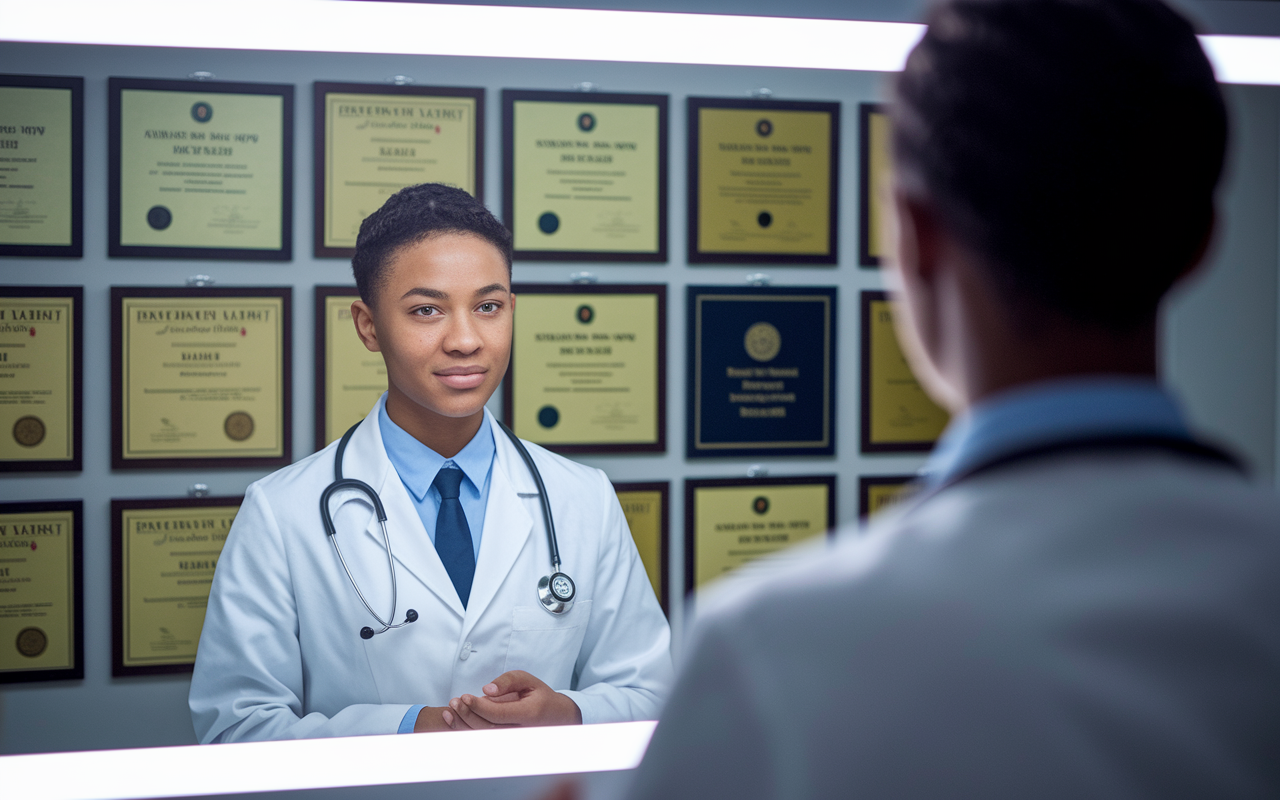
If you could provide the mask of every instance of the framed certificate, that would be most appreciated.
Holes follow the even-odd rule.
[[[891,166],[890,123],[886,105],[864,103],[859,105],[859,264],[864,267],[878,267],[888,251],[889,243],[884,241],[887,217],[891,210]]]
[[[83,79],[78,77],[55,77],[0,74],[0,256],[81,258],[83,253]]]
[[[865,453],[890,452],[928,452],[949,422],[949,414],[930,399],[915,377],[901,350],[894,327],[894,305],[885,291],[862,291],[861,296],[861,450]]]
[[[292,256],[293,92],[292,85],[109,78],[109,256],[202,259],[290,260]]]
[[[112,562],[113,676],[192,672],[216,564],[243,497],[210,497],[183,499],[112,500]]]
[[[833,455],[835,451],[835,418],[837,289],[833,287],[755,287],[691,286],[687,288],[688,323],[686,457],[693,458],[763,455]]]
[[[315,403],[315,449],[319,450],[341,437],[346,430],[363,419],[388,387],[387,371],[381,353],[368,351],[356,332],[350,310],[351,304],[360,296],[355,286],[317,286],[315,297],[316,338]]]
[[[560,453],[664,452],[666,448],[666,287],[662,285],[605,285],[519,284],[512,286],[516,299],[512,357],[504,383],[504,421],[520,436]]]
[[[837,264],[840,103],[689,97],[687,101],[688,133],[688,263]]]
[[[291,287],[213,288],[111,287],[112,350],[112,468],[121,469],[204,467],[276,467],[291,462]]]
[[[0,684],[33,681],[77,679],[84,678],[83,611],[83,501],[0,503]]]
[[[514,237],[514,253],[516,260],[667,262],[667,221],[668,95],[657,95],[503,90],[504,218]]]
[[[859,478],[858,513],[860,519],[865,520],[875,516],[879,512],[895,505],[910,495],[912,485],[918,480],[918,475],[891,475],[889,476],[863,476]]]
[[[773,554],[806,540],[834,531],[836,475],[779,478],[685,480],[685,593],[696,591],[717,578],[739,569],[750,568],[757,558]],[[771,567],[779,564],[778,559],[770,559]]]
[[[83,340],[83,287],[0,286],[0,401],[0,468],[0,472],[35,471],[78,471],[82,470]]]
[[[383,205],[388,197],[406,186],[430,182],[459,187],[483,201],[484,125],[484,88],[472,88],[379,85],[316,82],[314,86],[315,141],[315,253],[316,257],[353,257],[360,222]]]
[[[631,533],[655,593],[664,612],[669,614],[670,586],[668,575],[669,522],[669,482],[650,482],[646,483],[615,483],[614,487]]]

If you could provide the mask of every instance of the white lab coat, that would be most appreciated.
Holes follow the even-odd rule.
[[[656,599],[608,478],[602,473],[527,444],[549,493],[563,568],[576,582],[578,600],[566,615],[552,615],[538,603],[537,582],[550,572],[549,548],[534,481],[515,448],[486,410],[496,446],[483,532],[471,594],[465,610],[383,445],[375,406],[351,438],[343,464],[344,477],[363,479],[382,496],[396,569],[399,622],[410,607],[420,614],[416,623],[363,640],[358,633],[366,625],[378,627],[358,599],[321,525],[319,494],[333,480],[336,443],[251,485],[218,561],[188,700],[200,742],[395,733],[411,704],[442,706],[462,693],[480,694],[484,685],[507,670],[523,669],[575,700],[586,723],[654,718],[671,682],[668,625]],[[390,573],[380,528],[371,504],[359,492],[343,491],[330,500],[341,549],[366,598],[385,620],[391,609]]]
[[[1116,454],[1062,454],[974,475],[918,505],[887,513],[863,535],[852,532],[805,563],[769,576],[766,586],[729,585],[699,604],[695,638],[629,797],[833,798],[1280,797],[1280,497],[1223,467],[1157,451]]]

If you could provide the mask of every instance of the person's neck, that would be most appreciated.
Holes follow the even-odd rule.
[[[393,386],[389,388],[386,406],[388,416],[393,422],[431,450],[447,459],[456,456],[475,436],[484,420],[484,408],[469,416],[460,418],[447,417],[425,408],[404,395]]]

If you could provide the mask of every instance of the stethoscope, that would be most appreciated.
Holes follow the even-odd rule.
[[[378,634],[416,622],[419,616],[415,609],[408,609],[404,622],[395,624],[383,619],[371,606],[361,591],[344,558],[336,538],[336,530],[329,508],[329,500],[334,493],[346,489],[353,489],[364,494],[374,507],[384,542],[391,579],[392,609],[389,619],[395,620],[397,604],[396,571],[386,524],[387,516],[378,493],[368,484],[360,480],[343,476],[342,465],[346,447],[360,423],[358,422],[343,434],[335,453],[334,480],[320,495],[321,518],[327,535],[355,592],[366,609],[382,627],[376,631],[367,625],[360,630],[361,638],[367,640]],[[538,469],[524,445],[506,425],[497,420],[498,425],[518,451],[532,476],[537,489],[550,548],[551,574],[541,578],[536,588],[541,605],[551,613],[559,615],[570,611],[575,599],[577,589],[571,578],[562,571],[555,530],[546,489]]]

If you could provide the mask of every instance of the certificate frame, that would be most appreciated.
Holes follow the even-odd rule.
[[[294,122],[294,85],[288,84],[153,79],[112,77],[108,81],[109,112],[108,131],[109,150],[108,167],[108,256],[131,258],[197,259],[292,261]],[[282,98],[282,147],[279,186],[281,216],[280,247],[276,249],[192,246],[127,245],[122,243],[122,92],[131,90],[215,94],[274,95]]]
[[[836,497],[837,475],[833,474],[749,478],[685,479],[684,510],[685,514],[684,545],[685,564],[684,591],[686,596],[695,591],[697,559],[696,503],[697,493],[699,489],[728,487],[737,488],[791,486],[811,486],[822,485],[827,487],[827,529],[824,535],[829,539],[834,538],[838,525],[836,514]]]
[[[514,249],[513,257],[519,261],[665,263],[669,260],[668,241],[669,133],[669,94],[646,94],[504,89],[502,93],[503,121],[502,139],[503,155],[503,221],[515,237],[516,223],[514,205],[515,173],[514,111],[516,102],[578,103],[594,105],[621,105],[656,106],[658,113],[657,217],[658,229],[658,248],[656,252],[638,251],[546,250]]]
[[[659,543],[659,577],[661,590],[658,594],[658,599],[664,614],[670,615],[671,584],[669,575],[670,541],[670,483],[666,481],[658,482],[613,482],[614,493],[633,492],[655,492],[659,494],[662,507],[660,518]]]
[[[0,256],[74,258],[83,257],[84,100],[84,79],[80,77],[0,74],[0,87],[11,87],[66,90],[71,91],[71,184],[70,189],[71,243],[67,245],[43,245],[17,244],[0,242]]]
[[[875,200],[872,178],[872,135],[871,124],[874,114],[888,114],[889,105],[880,103],[860,103],[859,108],[859,228],[859,266],[873,268],[881,266],[883,260],[881,255],[871,253],[872,217],[872,206]]]
[[[360,94],[374,96],[388,96],[458,98],[469,98],[475,101],[474,172],[472,176],[476,199],[484,203],[485,88],[479,87],[454,87],[334,82],[315,82],[313,88],[314,130],[314,255],[318,258],[350,258],[355,254],[355,248],[325,246],[327,210],[326,198],[329,192],[329,182],[332,177],[327,168],[327,135],[326,98],[327,94]]]
[[[934,448],[937,440],[929,441],[873,441],[872,390],[871,307],[873,302],[885,302],[893,299],[886,290],[862,290],[860,294],[860,356],[859,360],[860,382],[859,414],[860,424],[860,452],[865,453],[928,453]]]
[[[112,677],[165,674],[180,674],[193,672],[194,662],[126,666],[124,662],[125,644],[124,635],[125,599],[127,588],[124,584],[124,542],[123,515],[125,511],[136,510],[178,509],[241,506],[244,499],[243,495],[191,498],[111,499],[111,560],[112,624]]]
[[[838,265],[840,145],[841,141],[841,103],[837,101],[783,100],[689,96],[686,101],[687,135],[687,263],[692,264],[715,264]],[[703,109],[782,111],[803,111],[829,114],[830,120],[828,222],[828,240],[826,253],[780,253],[701,250],[699,246],[699,235],[702,225],[700,217],[700,148],[701,126],[699,111]]]
[[[885,487],[896,487],[904,489],[920,478],[916,474],[898,474],[896,475],[888,475],[860,476],[858,480],[858,514],[859,520],[865,523],[870,517],[871,510],[871,495],[876,488]]]
[[[74,539],[71,549],[71,578],[73,595],[72,608],[71,644],[73,667],[61,669],[6,671],[0,673],[0,684],[20,683],[61,680],[80,680],[84,678],[84,588],[83,539],[84,517],[82,500],[49,501],[0,503],[0,514],[20,514],[50,512],[70,512],[73,517],[73,533]]]
[[[110,291],[111,355],[112,470],[125,470],[208,468],[270,468],[286,466],[292,462],[292,286],[230,287],[197,287],[113,286]],[[282,303],[281,324],[281,372],[280,385],[282,452],[281,456],[241,456],[190,458],[161,457],[125,459],[124,454],[124,415],[127,410],[124,397],[123,323],[121,304],[124,299],[135,297],[202,298],[280,298]]]
[[[6,285],[0,287],[0,298],[21,297],[40,297],[71,298],[73,307],[73,324],[70,333],[73,352],[70,366],[72,389],[70,398],[72,430],[71,434],[72,456],[70,460],[27,459],[0,460],[0,473],[57,471],[78,472],[83,470],[83,395],[84,289],[80,286],[22,286]]]
[[[663,284],[566,284],[528,283],[512,285],[512,292],[518,299],[520,295],[603,295],[653,294],[657,299],[657,418],[656,422],[657,440],[651,443],[622,442],[618,443],[597,442],[587,443],[548,443],[539,445],[554,452],[569,454],[661,453],[666,451],[667,391],[667,286]],[[503,422],[514,429],[514,384],[517,379],[514,355],[516,344],[513,340],[512,355],[503,382]]]

